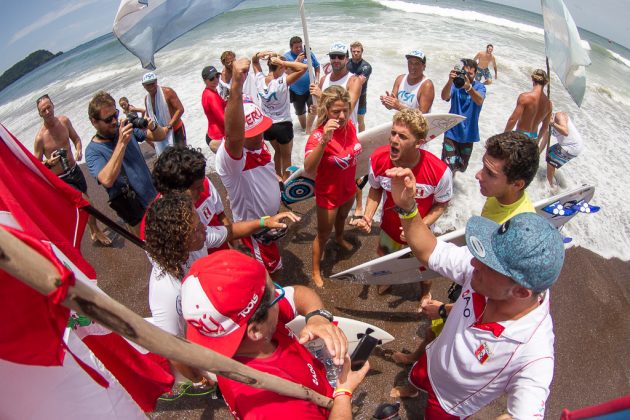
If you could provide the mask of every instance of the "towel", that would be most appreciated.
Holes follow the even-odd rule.
[[[145,103],[148,117],[156,121],[161,126],[167,126],[171,119],[170,112],[164,96],[162,88],[159,85],[156,92],[155,105],[155,113],[150,93],[145,96]],[[165,148],[174,144],[173,137],[173,131],[170,129],[165,139],[159,142],[154,142],[156,154],[159,156]]]

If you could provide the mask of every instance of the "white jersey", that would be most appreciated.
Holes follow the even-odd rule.
[[[418,98],[420,95],[418,94],[419,90],[424,83],[429,80],[431,80],[424,76],[423,75],[423,79],[419,82],[413,85],[409,85],[408,80],[408,74],[405,74],[403,78],[402,82],[399,86],[397,95],[397,99],[403,104],[409,108],[415,109],[419,109],[419,105]],[[426,112],[429,113],[430,109]]]
[[[324,80],[322,84],[321,90],[323,91],[327,88],[331,86],[335,86],[336,85],[341,86],[348,90],[348,83],[350,79],[354,74],[348,71],[346,75],[340,79],[335,81],[330,80],[332,73],[324,76]],[[358,97],[357,101],[353,110],[352,111],[350,116],[355,126],[358,126]]]
[[[289,89],[286,78],[286,73],[277,79],[273,79],[267,84],[265,81],[265,76],[262,72],[258,72],[255,77],[256,86],[261,106],[263,113],[272,119],[273,123],[292,121],[290,109],[290,102]]]
[[[242,90],[243,94],[247,95],[251,98],[253,102],[260,106],[260,101],[258,97],[257,92],[255,80],[252,72],[248,72],[247,77],[243,85],[243,89]],[[217,91],[222,98],[227,101],[229,96],[231,84],[231,80],[224,82],[220,76],[219,79],[219,83],[217,87]]]
[[[442,408],[450,414],[462,417],[470,416],[506,392],[508,397],[507,402],[508,413],[514,418],[543,418],[554,366],[554,337],[552,320],[549,311],[549,292],[537,308],[517,320],[481,324],[481,320],[487,299],[473,290],[471,284],[474,269],[471,264],[472,255],[466,246],[460,247],[439,240],[429,260],[429,268],[462,285],[461,295],[454,305],[439,336],[427,346],[426,350],[429,379]]]
[[[581,152],[583,148],[583,140],[579,132],[569,117],[567,117],[568,125],[568,136],[561,135],[558,131],[552,128],[552,133],[557,140],[562,149],[571,155],[578,156]]]
[[[255,151],[243,149],[243,154],[239,160],[230,156],[223,141],[218,149],[215,160],[216,170],[228,192],[234,221],[258,219],[263,216],[277,214],[280,206],[280,193],[279,182],[275,172],[274,162],[265,143],[262,148]]]

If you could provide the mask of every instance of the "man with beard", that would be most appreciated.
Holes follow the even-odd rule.
[[[129,230],[139,236],[139,226],[148,205],[158,193],[152,184],[151,175],[138,144],[138,139],[143,139],[145,135],[142,130],[135,128],[125,119],[118,121],[119,112],[116,108],[116,102],[110,94],[104,91],[98,91],[90,102],[88,108],[88,114],[96,133],[86,149],[86,162],[90,173],[107,190],[110,205],[125,222]],[[151,120],[149,124],[149,130],[156,130],[158,124]]]
[[[446,132],[444,137],[442,153],[442,159],[454,173],[458,171],[465,172],[473,149],[474,143],[480,141],[478,122],[480,113],[486,94],[486,87],[475,79],[477,68],[477,62],[471,59],[461,59],[463,67],[460,71],[459,66],[450,71],[448,80],[441,91],[441,98],[445,101],[451,101],[450,113],[464,116],[466,119]]]

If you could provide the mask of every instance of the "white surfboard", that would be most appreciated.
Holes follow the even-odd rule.
[[[358,134],[358,138],[362,146],[362,152],[358,159],[356,174],[357,178],[367,175],[369,170],[369,157],[378,147],[387,144],[392,124],[391,122],[387,122]],[[314,180],[305,174],[303,167],[294,169],[289,177],[284,183],[284,190],[282,193],[282,199],[285,204],[292,204],[309,198],[314,195]],[[431,140],[442,134],[465,119],[465,117],[453,114],[444,113],[442,114],[425,114],[429,127],[427,139]]]
[[[367,262],[331,276],[332,279],[374,285],[385,285],[415,283],[421,280],[428,280],[440,276],[420,263],[414,256],[409,247]],[[568,208],[582,201],[590,201],[594,195],[595,187],[587,185],[582,186],[546,199],[541,200],[535,203],[535,207],[538,214],[546,219],[557,228],[561,227],[580,211],[568,212],[564,215],[558,214],[552,214],[542,209],[556,202]],[[465,245],[465,229],[460,229],[438,237],[442,241],[451,242],[459,246]]]
[[[393,341],[394,337],[384,330],[368,323],[353,319],[334,316],[334,322],[344,333],[348,340],[348,354],[352,354],[361,338],[366,334],[366,330],[371,336],[379,340],[381,345]],[[305,320],[303,316],[299,316],[287,324],[287,325],[295,335],[299,335],[299,332],[305,327]]]

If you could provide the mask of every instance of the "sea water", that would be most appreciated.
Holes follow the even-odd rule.
[[[307,1],[306,12],[312,49],[323,64],[330,44],[336,41],[351,42],[359,39],[365,47],[364,58],[374,66],[368,89],[366,124],[369,128],[390,120],[393,114],[381,105],[378,97],[391,89],[396,75],[406,73],[405,52],[417,48],[423,50],[428,58],[426,72],[437,90],[432,112],[447,112],[450,105],[439,98],[451,68],[463,57],[471,58],[492,42],[499,67],[498,79],[489,88],[479,122],[482,140],[502,131],[520,93],[531,89],[530,73],[537,68],[545,68],[544,42],[541,16],[511,8],[478,1]],[[564,228],[562,233],[573,238],[573,244],[582,246],[603,256],[630,260],[630,211],[625,200],[629,184],[630,138],[630,51],[588,32],[583,32],[593,64],[587,70],[587,89],[582,107],[578,109],[553,74],[551,94],[555,109],[568,112],[585,140],[585,147],[581,155],[556,172],[561,190],[587,183],[597,186],[593,204],[603,206],[599,214],[579,215]],[[30,149],[41,122],[35,107],[35,99],[46,92],[54,99],[57,114],[67,114],[82,139],[84,149],[95,131],[87,118],[87,103],[97,90],[104,89],[117,98],[127,96],[133,105],[142,106],[145,93],[140,82],[143,70],[137,60],[110,33],[78,47],[30,73],[0,93],[0,121]],[[228,49],[248,58],[261,49],[286,52],[290,36],[303,34],[296,0],[250,1],[199,26],[157,53],[156,60],[159,83],[174,88],[185,107],[184,117],[189,143],[204,150],[211,168],[215,162],[204,141],[207,124],[201,105],[201,94],[204,86],[200,73],[205,65],[220,67],[220,53]],[[454,183],[454,198],[437,224],[437,232],[463,227],[469,216],[480,213],[484,200],[473,175],[481,168],[483,142],[475,146],[467,173],[456,175]],[[553,195],[545,176],[546,165],[542,157],[540,169],[528,191],[533,201]],[[306,138],[295,121],[296,135],[293,152],[294,164],[301,164]],[[430,142],[428,149],[439,156],[441,149],[441,137]]]

